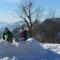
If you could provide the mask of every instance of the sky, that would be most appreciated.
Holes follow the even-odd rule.
[[[25,1],[23,0],[0,0],[0,22],[5,22],[12,23],[18,21],[19,19],[15,17],[16,13],[15,11],[18,7],[18,5],[21,1]],[[37,4],[38,6],[38,4],[43,8],[47,9],[45,10],[50,9],[54,9],[57,17],[59,17],[60,15],[60,0],[35,0]]]

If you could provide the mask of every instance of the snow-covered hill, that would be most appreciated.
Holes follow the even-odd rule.
[[[58,55],[58,51],[60,51],[60,44],[42,44],[36,41],[37,40],[33,38],[29,38],[28,40],[24,42],[25,41],[17,42],[14,41],[12,44],[7,42],[8,41],[3,41],[3,39],[0,39],[0,60],[60,60],[60,52]],[[54,51],[55,50],[57,51]]]

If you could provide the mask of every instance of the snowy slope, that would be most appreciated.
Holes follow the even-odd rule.
[[[59,51],[59,47],[60,47],[60,45],[59,44],[56,45],[56,44],[53,44],[51,45],[51,44],[42,44],[36,41],[34,38],[29,38],[27,41],[24,42],[23,40],[22,42],[14,42],[11,44],[5,41],[4,41],[2,39],[0,40],[0,60],[60,60],[60,54],[57,53],[57,51],[53,51],[56,49]],[[57,45],[58,45],[58,46]],[[58,47],[58,48],[57,48]]]

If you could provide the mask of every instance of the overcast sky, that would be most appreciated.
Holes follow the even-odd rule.
[[[19,20],[15,17],[15,11],[17,8],[20,1],[25,1],[23,0],[0,0],[0,22],[12,22],[10,23],[15,22]],[[56,16],[60,16],[60,0],[34,0],[37,2],[37,6],[38,4],[42,5],[40,6],[46,9],[54,9],[56,12]]]

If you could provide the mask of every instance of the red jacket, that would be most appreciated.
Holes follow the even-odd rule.
[[[20,32],[20,37],[23,37],[23,32]]]

